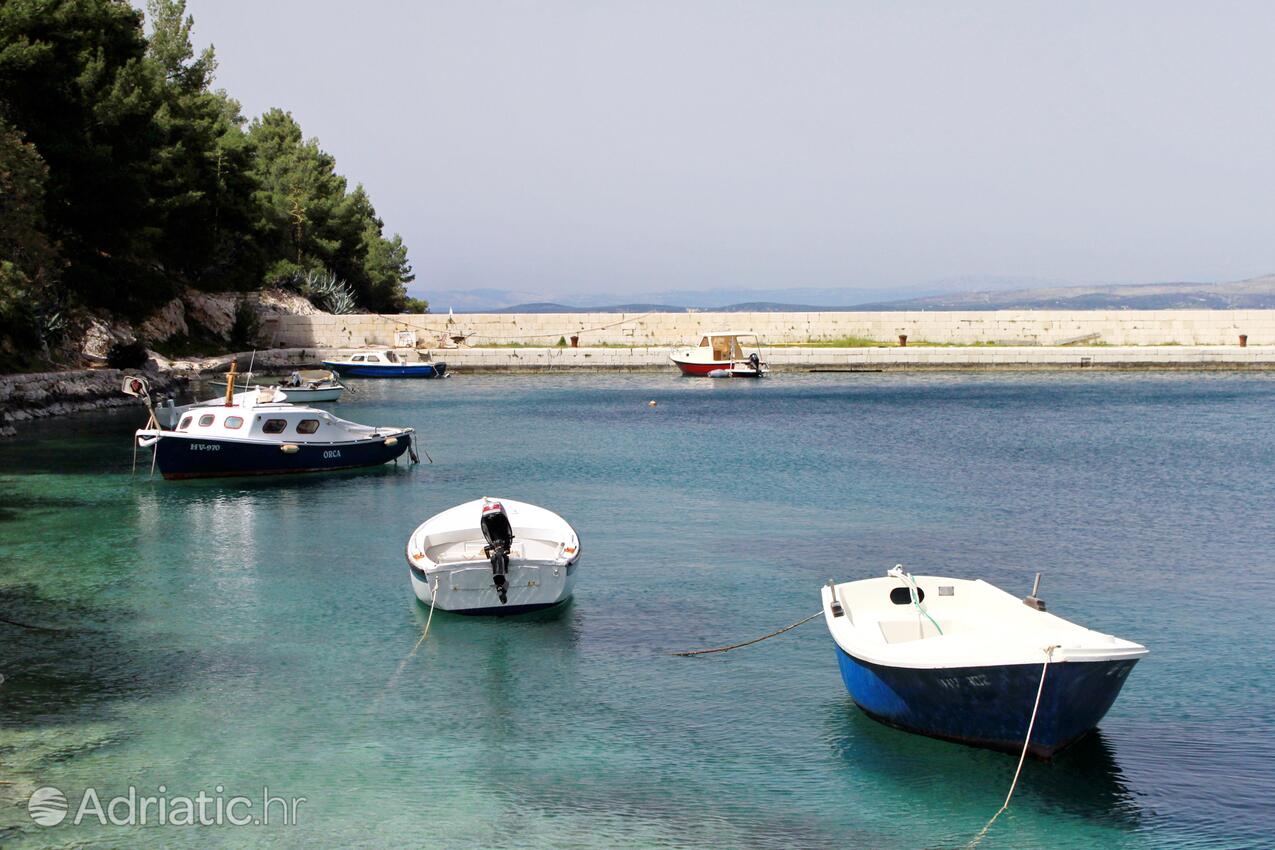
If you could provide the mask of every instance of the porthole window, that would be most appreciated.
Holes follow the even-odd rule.
[[[265,434],[280,434],[286,429],[287,421],[283,419],[267,419],[262,426],[262,432]]]
[[[890,597],[891,601],[897,605],[906,605],[911,604],[912,600],[909,587],[896,587],[891,590]],[[925,594],[924,590],[918,587],[917,590],[918,601],[923,602],[925,598]]]
[[[193,417],[189,415],[183,417],[177,429],[177,430],[182,431],[187,429],[192,421]]]
[[[201,427],[207,427],[212,425],[215,418],[213,414],[204,414],[199,419],[197,424]]]
[[[228,429],[238,429],[243,425],[243,421],[242,417],[236,416],[229,416],[224,421],[224,427]]]
[[[306,419],[300,421],[297,425],[296,429],[299,434],[314,434],[317,430],[319,426],[319,420],[315,419]]]

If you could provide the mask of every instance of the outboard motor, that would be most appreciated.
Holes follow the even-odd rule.
[[[484,502],[480,523],[484,537],[488,545],[483,552],[489,557],[492,568],[493,581],[502,604],[507,603],[507,580],[510,550],[514,537],[511,525],[503,507],[499,501]]]
[[[758,376],[761,376],[761,363],[759,355],[757,352],[753,352],[748,356],[748,361]]]

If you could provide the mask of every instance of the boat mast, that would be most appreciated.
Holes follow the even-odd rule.
[[[225,406],[229,407],[233,406],[233,400],[235,380],[237,376],[237,360],[232,360],[228,374],[227,387],[225,401]]]

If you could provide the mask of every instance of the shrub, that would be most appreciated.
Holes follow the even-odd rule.
[[[145,366],[149,358],[146,346],[141,342],[136,340],[128,343],[118,342],[113,344],[107,352],[107,363],[111,368],[120,369],[137,369]]]

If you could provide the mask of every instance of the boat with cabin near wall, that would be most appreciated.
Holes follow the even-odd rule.
[[[758,337],[750,332],[716,331],[704,335],[697,346],[675,350],[670,355],[670,359],[685,376],[717,377],[742,377],[757,378],[768,375],[769,369],[762,357]]]
[[[391,349],[355,353],[341,358],[322,361],[324,366],[344,376],[391,378],[420,378],[427,379],[447,377],[447,365],[444,361],[421,360],[411,360]]]

